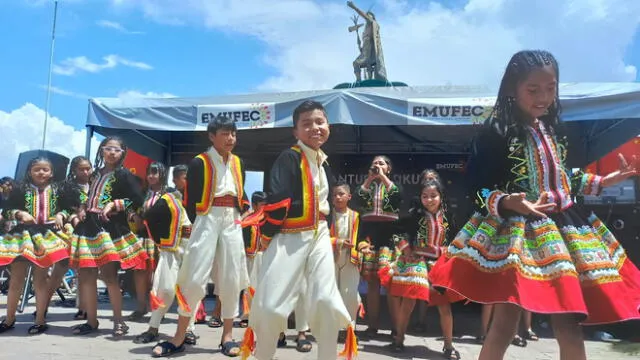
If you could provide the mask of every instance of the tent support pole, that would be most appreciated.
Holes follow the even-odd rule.
[[[89,159],[92,157],[90,157],[91,149],[91,143],[93,135],[94,130],[92,126],[87,126],[86,130],[86,134],[85,153],[85,157]]]

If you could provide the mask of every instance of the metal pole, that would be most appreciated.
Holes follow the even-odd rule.
[[[92,126],[87,126],[86,129],[86,135],[85,152],[85,156],[89,159],[91,159],[91,143],[93,135],[94,130]]]
[[[57,14],[58,0],[55,0],[54,5],[54,14],[52,30],[52,36],[50,50],[50,56],[48,77],[48,81],[46,97],[45,113],[45,117],[44,121],[42,143],[42,149],[46,148],[45,147],[46,137],[47,125],[49,113],[49,107],[51,90],[52,74],[53,59],[54,55],[55,35],[56,22],[57,18]]]

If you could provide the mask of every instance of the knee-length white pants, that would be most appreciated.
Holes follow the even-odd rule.
[[[188,243],[188,239],[182,239],[180,244],[176,251],[171,251],[159,250],[158,261],[156,269],[153,278],[152,291],[162,302],[164,306],[160,307],[152,312],[149,324],[150,328],[158,329],[163,318],[171,306],[174,300],[177,279],[180,267],[183,261],[185,249]],[[192,308],[191,320],[189,324],[188,330],[194,331],[195,314],[197,307]]]
[[[286,322],[289,315],[296,307],[300,298],[304,299],[304,312],[308,314],[309,325],[318,342],[318,360],[337,359],[337,339],[338,331],[352,322],[341,298],[336,283],[333,254],[327,222],[321,221],[317,230],[290,234],[280,233],[274,236],[269,246],[263,254],[261,274],[256,290],[249,322],[255,333],[257,339],[255,357],[260,360],[271,360],[275,354],[278,334],[286,329]],[[300,292],[304,286],[305,297]]]
[[[336,282],[344,304],[348,311],[352,320],[352,324],[354,327],[357,319],[357,313],[360,302],[360,298],[358,290],[360,279],[360,272],[357,266],[352,263],[350,257],[350,249],[342,249],[336,262],[335,266]]]
[[[222,302],[221,319],[233,319],[239,311],[238,300],[241,290],[247,288],[249,284],[241,226],[234,221],[241,219],[237,209],[229,207],[212,207],[207,215],[197,216],[194,223],[184,259],[178,275],[178,289],[191,309],[197,308],[198,304],[205,294],[206,285],[212,277],[212,271],[215,264],[217,270],[215,276],[215,286]],[[182,316],[191,316],[191,313],[180,308],[178,313]]]

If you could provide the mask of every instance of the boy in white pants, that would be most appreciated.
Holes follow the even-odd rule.
[[[145,214],[144,221],[150,236],[156,244],[159,251],[158,262],[153,278],[153,282],[150,297],[152,312],[148,330],[139,335],[134,339],[134,343],[148,343],[154,341],[158,338],[158,332],[162,319],[172,305],[174,298],[178,272],[182,262],[191,230],[191,224],[182,203],[184,187],[181,182],[186,177],[187,169],[186,165],[177,165],[173,171],[173,179],[176,186],[176,191],[163,194],[160,198]],[[196,339],[194,321],[195,317],[192,317],[185,338],[185,344],[196,345]]]
[[[349,208],[348,203],[351,198],[351,192],[348,184],[344,183],[338,183],[333,188],[332,194],[333,200],[333,213],[330,231],[334,250],[336,279],[338,287],[344,303],[352,319],[352,326],[355,326],[360,299],[358,291],[358,287],[360,279],[360,270],[362,255],[358,248],[369,245],[365,242],[357,243],[359,222],[359,213]]]
[[[241,291],[249,286],[245,253],[240,222],[241,216],[250,206],[244,190],[245,169],[242,160],[231,152],[236,145],[236,123],[228,118],[219,116],[209,123],[207,130],[212,146],[209,150],[196,156],[190,163],[187,177],[186,208],[189,218],[193,223],[191,235],[183,262],[178,275],[176,294],[179,305],[179,317],[176,333],[170,341],[160,342],[152,350],[154,356],[167,356],[184,350],[185,335],[193,313],[205,294],[205,288],[211,277],[214,261],[217,269],[216,286],[219,290],[222,307],[223,329],[220,345],[223,355],[232,357],[239,355],[240,347],[233,339],[233,321],[238,311],[238,300]]]
[[[326,154],[319,148],[327,141],[330,131],[326,113],[321,103],[306,100],[293,111],[293,132],[298,141],[296,145],[280,154],[269,173],[269,202],[263,209],[267,220],[261,228],[263,240],[272,239],[263,254],[261,274],[258,282],[247,329],[242,347],[242,356],[246,358],[255,349],[255,357],[260,360],[271,360],[276,352],[278,334],[286,329],[288,315],[294,310],[301,295],[301,287],[305,285],[304,307],[308,312],[308,321],[318,342],[318,359],[335,359],[337,354],[337,339],[340,328],[349,327],[351,338],[355,341],[350,316],[342,301],[336,283],[334,262],[328,223],[330,219],[329,196],[332,178]],[[350,344],[345,355],[352,355],[358,351]]]

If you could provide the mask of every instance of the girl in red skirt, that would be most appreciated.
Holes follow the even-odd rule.
[[[18,223],[11,231],[0,238],[0,266],[10,265],[11,273],[7,303],[7,314],[0,324],[0,333],[14,329],[17,307],[29,266],[33,268],[33,286],[36,297],[36,323],[27,330],[30,335],[41,334],[48,329],[45,319],[46,311],[50,297],[48,293],[48,269],[56,263],[69,258],[68,241],[72,231],[70,225],[65,224],[73,209],[79,205],[80,199],[79,194],[59,184],[52,184],[53,168],[51,161],[39,156],[28,163],[23,185],[13,188],[5,205],[4,218]]]
[[[430,289],[428,278],[428,267],[442,252],[447,232],[447,225],[445,221],[443,200],[443,187],[439,181],[431,179],[424,182],[421,187],[420,198],[420,206],[413,209],[410,216],[401,220],[400,225],[407,233],[406,239],[400,240],[397,246],[402,253],[392,267],[389,294],[393,297],[400,297],[393,303],[398,304],[395,309],[395,325],[397,334],[391,346],[395,352],[404,350],[403,341],[416,300],[423,300],[437,306],[440,312],[441,325],[445,341],[443,352],[447,359],[460,359],[460,353],[452,346],[453,320],[450,303],[462,299],[456,294],[445,293],[441,294]]]
[[[558,94],[558,66],[554,57],[546,51],[523,51],[514,55],[506,68],[492,116],[487,121],[472,145],[472,155],[468,165],[468,177],[473,184],[478,211],[458,234],[430,274],[433,286],[450,289],[475,302],[495,305],[492,323],[480,354],[479,360],[502,359],[515,334],[521,309],[551,315],[551,323],[560,347],[561,359],[587,359],[580,324],[602,324],[640,318],[640,273],[627,257],[623,249],[610,231],[595,215],[586,216],[574,202],[576,196],[599,194],[602,188],[613,185],[638,173],[637,163],[629,165],[622,156],[620,170],[603,177],[582,172],[570,172],[565,166],[567,139],[559,135],[560,104]]]
[[[94,164],[95,169],[87,201],[79,208],[78,215],[79,224],[75,227],[71,241],[71,251],[70,266],[78,270],[80,286],[83,298],[83,307],[87,314],[87,323],[73,327],[73,335],[85,335],[98,330],[97,309],[97,286],[98,270],[107,287],[113,311],[113,335],[117,337],[127,334],[129,329],[122,318],[122,295],[118,278],[118,267],[124,270],[138,267],[147,261],[148,257],[141,240],[129,230],[126,213],[130,210],[136,211],[142,204],[143,198],[140,186],[134,175],[123,166],[127,148],[123,141],[116,137],[107,137],[100,144]]]

